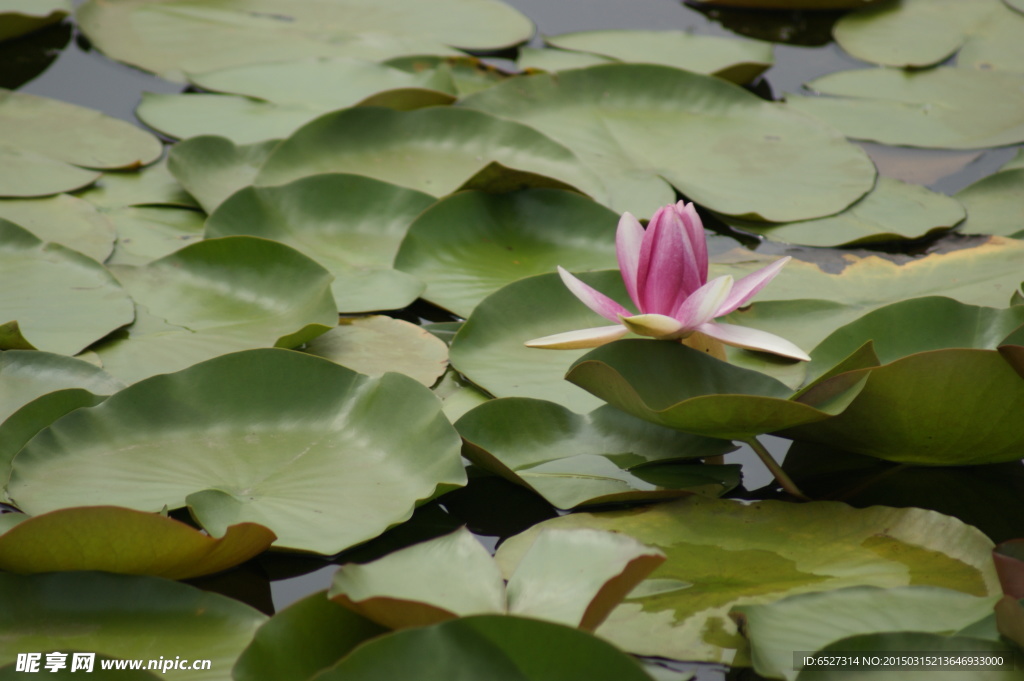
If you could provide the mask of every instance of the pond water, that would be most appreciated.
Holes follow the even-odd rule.
[[[869,66],[850,57],[828,40],[830,23],[837,15],[800,12],[766,13],[738,10],[702,10],[669,0],[509,0],[536,23],[541,35],[596,29],[679,29],[712,35],[744,35],[793,41],[775,47],[775,65],[749,88],[763,97],[781,98],[787,92],[799,92],[802,83],[828,73]],[[517,488],[493,479],[478,479],[465,490],[419,510],[412,522],[348,554],[360,560],[408,543],[416,537],[431,537],[466,522],[482,541],[492,544],[553,514],[550,508]],[[90,49],[83,37],[74,34],[46,70],[17,89],[97,109],[115,117],[136,122],[134,112],[142,92],[179,93],[183,87],[110,60]],[[901,149],[875,144],[863,144],[882,174],[929,187],[949,195],[994,172],[1017,152],[1016,146],[984,151],[945,151]],[[295,556],[272,556],[222,576],[193,582],[226,593],[268,610],[278,610],[305,595],[327,587],[337,564]],[[746,489],[755,490],[771,481],[758,464],[756,455],[747,448],[729,459],[744,464]],[[765,243],[759,249],[769,253],[783,253],[826,264],[837,257],[833,252]],[[53,52],[67,28],[52,28],[21,42],[25,51]],[[790,444],[788,440],[766,437],[765,444],[779,460]],[[699,679],[723,678],[723,669],[710,665],[699,669]],[[411,316],[445,319],[443,312],[422,307],[412,311]],[[751,671],[734,672],[735,678],[756,678]],[[495,56],[494,64],[507,67],[509,62]],[[265,573],[273,579],[268,592]],[[538,37],[530,45],[542,45]]]

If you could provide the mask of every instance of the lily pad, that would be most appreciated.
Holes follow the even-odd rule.
[[[997,597],[980,597],[949,589],[935,587],[913,586],[884,589],[876,587],[862,586],[817,593],[801,594],[767,604],[738,606],[731,613],[750,642],[754,669],[763,677],[793,680],[799,673],[794,667],[794,651],[816,651],[846,637],[883,632],[929,632],[939,634],[958,630],[990,614]]]
[[[277,537],[267,528],[251,523],[232,525],[221,538],[215,539],[183,523],[164,516],[111,506],[95,506],[80,508],[67,508],[28,518],[0,536],[0,569],[13,573],[28,574],[51,572],[97,570],[110,573],[141,574],[181,580],[219,572],[235,566],[266,550]]]
[[[197,94],[143,93],[141,102],[136,109],[137,117],[150,127],[169,137],[180,139],[201,136],[217,136],[226,138],[239,145],[250,145],[288,136],[302,126],[324,113],[323,109],[301,104],[278,104],[237,96],[213,94]]]
[[[592,681],[651,681],[640,664],[611,645],[585,632],[554,623],[503,615],[481,615],[443,622],[434,626],[404,630],[368,642],[317,677],[318,681],[390,681],[397,678],[414,678],[424,681],[448,681],[459,678],[495,681],[556,681],[573,674]],[[423,662],[427,659],[432,661],[426,667]]]
[[[602,30],[571,33],[544,37],[545,44],[559,49],[593,54],[619,62],[659,64],[715,76],[740,84],[752,81],[773,64],[772,43],[738,38],[703,35],[680,31]]]
[[[859,245],[874,242],[921,238],[942,230],[948,230],[962,221],[965,216],[965,209],[956,199],[933,192],[923,187],[880,176],[874,189],[843,212],[828,217],[792,223],[776,224],[738,220],[727,216],[719,216],[723,221],[732,227],[777,241],[818,247]]]
[[[100,172],[87,170],[55,160],[41,154],[0,143],[0,197],[34,197],[51,195],[74,190],[88,186],[101,176]]]
[[[434,393],[443,400],[443,412],[453,422],[475,407],[493,398],[464,379],[455,371],[450,369],[442,377],[433,388]]]
[[[600,400],[564,380],[567,369],[585,350],[548,350],[525,347],[525,341],[551,334],[599,325],[601,318],[581,303],[564,285],[556,272],[527,278],[509,284],[483,300],[458,332],[450,347],[450,361],[460,373],[495,397],[528,397],[552,401],[582,414],[602,405]],[[619,271],[580,273],[579,278],[625,305],[629,302]]]
[[[864,378],[837,380],[822,390],[811,389],[795,394],[785,385],[758,372],[737,367],[678,343],[628,339],[605,345],[576,360],[566,375],[567,379],[636,417],[683,431],[717,438],[747,440],[757,435],[803,424],[826,420],[842,412],[863,388]]]
[[[1020,32],[1024,26],[1024,17],[999,0],[980,0],[966,3],[953,0],[902,0],[898,2],[883,3],[845,16],[836,23],[834,34],[837,42],[848,52],[859,59],[889,66],[920,67],[938,64],[957,53],[957,66],[984,70],[1002,70],[1019,73],[1023,71]]]
[[[970,149],[1012,145],[1024,141],[1024,74],[942,67],[932,69],[908,71],[886,68],[857,70],[837,72],[810,82],[807,87],[827,97],[786,95],[790,107],[821,119],[852,138],[876,141],[885,144],[927,148]]]
[[[73,409],[95,405],[114,392],[122,388],[123,384],[99,368],[85,361],[61,355],[37,351],[8,350],[0,354],[0,378],[5,388],[0,406],[0,481],[5,487],[10,471],[11,461],[24,444],[43,428]]]
[[[573,271],[616,267],[614,236],[618,216],[606,208],[575,193],[550,189],[526,189],[514,193],[498,194],[465,191],[445,198],[428,209],[413,222],[395,258],[395,267],[427,283],[424,298],[462,317],[468,317],[479,302],[508,283],[522,278],[553,271],[559,265]]]
[[[549,48],[537,48],[525,47],[520,49],[516,65],[522,70],[528,73],[538,71],[557,71],[589,67],[594,65],[611,63],[617,60],[591,53]]]
[[[289,606],[275,615],[257,630],[252,641],[238,659],[232,671],[234,681],[278,681],[285,679],[304,681],[313,677],[321,670],[334,664],[358,645],[389,630],[329,600],[325,591],[318,591]]]
[[[75,354],[112,331],[132,321],[134,315],[131,300],[106,269],[90,258],[58,244],[45,243],[26,230],[6,220],[0,219],[0,292],[0,346],[4,349],[36,349],[63,354]]]
[[[117,267],[117,274],[139,306],[161,321],[155,325],[134,325],[127,330],[127,337],[115,337],[94,348],[107,370],[128,383],[158,373],[177,370],[219,354],[245,348],[298,346],[335,326],[337,309],[330,292],[331,275],[315,262],[290,247],[274,241],[243,236],[202,240],[142,267]]]
[[[738,470],[731,466],[650,466],[655,463],[677,462],[681,459],[719,456],[735,449],[729,442],[690,435],[645,422],[607,405],[582,416],[554,403],[526,398],[504,398],[483,403],[459,419],[455,426],[465,441],[463,455],[479,466],[536,492],[557,508],[568,509],[583,505],[672,498],[692,493],[719,496],[738,483]]]
[[[322,359],[283,350],[266,349],[225,355],[174,374],[156,376],[124,389],[98,407],[70,413],[35,437],[17,456],[8,490],[18,507],[32,515],[74,506],[110,503],[145,511],[185,507],[213,537],[223,536],[229,526],[241,522],[258,522],[278,535],[278,547],[332,554],[371,538],[409,517],[416,504],[464,483],[466,477],[458,458],[458,435],[440,412],[440,403],[425,387],[396,373],[372,379]]]
[[[0,89],[0,143],[40,154],[56,161],[94,169],[134,168],[153,162],[163,153],[162,145],[156,137],[127,122],[104,115],[98,111],[35,95]]]
[[[216,207],[237,190],[251,184],[263,163],[280,141],[274,140],[248,145],[237,146],[230,139],[214,136],[201,136],[185,140],[173,146],[168,156],[168,170],[199,203],[207,213],[212,213]]]
[[[402,239],[417,216],[435,201],[427,194],[359,175],[325,174],[303,178],[280,187],[247,187],[237,192],[218,207],[206,222],[206,236],[250,235],[276,240],[297,249],[326,268],[335,278],[332,291],[339,310],[350,313],[403,308],[416,299],[423,290],[423,282],[415,276],[391,268]]]
[[[675,200],[675,189],[705,207],[721,213],[764,220],[787,221],[819,217],[841,211],[868,191],[874,183],[875,169],[865,154],[833,130],[775,103],[767,102],[734,84],[712,77],[657,65],[610,64],[515,79],[463,99],[459,106],[482,110],[530,125],[572,149],[586,165],[603,178],[610,194],[609,208],[649,217],[659,207]]]
[[[846,15],[837,22],[833,32],[837,43],[848,53],[862,60],[884,65],[916,67],[932,66],[945,60],[958,51],[978,24],[996,9],[1008,11],[999,0],[983,0],[964,3],[956,0],[898,0],[874,5]]]
[[[857,375],[870,376],[865,388],[845,411],[826,423],[801,425],[781,433],[787,437],[825,444],[840,443],[845,450],[894,461],[922,465],[969,465],[1018,460],[1024,441],[1024,428],[1009,415],[1024,407],[1024,385],[1010,364],[994,349],[1008,333],[1024,324],[1024,310],[1019,306],[998,310],[968,306],[941,297],[908,300],[874,311],[834,333],[814,350],[811,373],[820,372],[836,360],[870,340],[883,366],[851,370],[839,376],[852,381]],[[899,403],[899,411],[887,407]]]
[[[385,60],[382,64],[428,78],[428,83],[446,92],[451,92],[461,97],[490,87],[514,75],[476,57],[463,55],[455,56],[427,55],[416,55]]]
[[[102,263],[112,253],[115,235],[114,226],[109,219],[94,208],[90,203],[66,194],[51,197],[30,199],[0,199],[0,218],[8,220],[26,229],[42,240],[60,244],[90,257]]]
[[[95,185],[77,194],[78,198],[83,199],[104,210],[109,210],[129,206],[156,205],[195,208],[199,205],[183,188],[168,170],[166,157],[156,163],[136,171],[106,172]]]
[[[306,344],[304,351],[332,361],[364,374],[375,376],[391,371],[407,375],[428,387],[434,385],[447,368],[448,349],[446,344],[421,327],[408,322],[381,315],[367,317],[342,319],[338,327],[329,331]]]
[[[887,587],[918,585],[946,587],[981,597],[996,593],[999,586],[988,556],[992,543],[979,531],[955,519],[919,509],[868,508],[856,510],[838,502],[791,503],[768,501],[751,503],[690,497],[679,501],[637,509],[596,514],[578,513],[546,521],[503,543],[496,557],[505,575],[509,576],[543,528],[593,528],[619,532],[661,549],[669,559],[635,590],[597,631],[600,636],[633,653],[678,659],[744,663],[747,646],[726,614],[736,605],[772,602],[791,595],[864,585]]]
[[[600,179],[584,167],[573,152],[530,127],[478,111],[448,107],[434,107],[412,111],[401,111],[372,107],[358,107],[324,115],[301,128],[278,146],[266,161],[256,179],[256,184],[277,185],[310,175],[331,172],[346,172],[364,175],[439,196],[454,192],[494,161],[509,168],[560,180],[600,200],[606,191]]]
[[[160,206],[128,206],[111,210],[103,215],[113,223],[117,236],[114,251],[107,260],[107,265],[123,265],[142,266],[168,255],[202,239],[206,217],[204,213],[194,210]]]
[[[1024,242],[995,236],[967,247],[947,252],[937,252],[915,258],[897,257],[890,259],[874,254],[863,256],[844,254],[838,261],[842,269],[838,272],[827,272],[814,263],[792,260],[764,291],[759,293],[757,302],[747,311],[738,311],[725,321],[747,325],[780,335],[806,347],[813,347],[834,331],[872,310],[897,301],[924,296],[946,296],[967,304],[995,307],[1004,307],[1021,285],[1022,275],[1020,265],[1024,252]],[[749,262],[711,263],[710,276],[732,275],[737,278],[766,265],[766,258]],[[757,311],[764,301],[787,301],[782,310],[768,306],[762,314]],[[809,294],[820,300],[806,300]]]
[[[993,234],[1017,238],[1024,236],[1024,207],[1019,199],[1024,188],[1024,167],[1005,168],[974,183],[958,192],[955,196],[967,209],[967,220],[959,226],[959,231],[968,234]]]
[[[239,95],[279,104],[298,104],[320,109],[324,112],[352,106],[372,95],[383,91],[404,88],[426,88],[445,91],[451,80],[433,70],[416,73],[365,60],[341,57],[329,58],[321,57],[291,61],[253,64],[203,73],[189,73],[190,82],[206,90]]]
[[[62,20],[70,13],[72,9],[70,0],[5,0],[0,6],[0,41],[8,40],[37,30]]]
[[[329,597],[378,623],[393,628],[426,626],[454,618],[487,613],[506,613],[527,616],[590,630],[598,626],[629,591],[665,559],[661,552],[620,534],[590,530],[553,530],[541,533],[508,581],[507,590],[500,571],[489,553],[465,527],[454,532],[390,554],[368,564],[346,564],[336,573]]]
[[[28,576],[0,573],[0,628],[7,643],[0,653],[0,665],[15,661],[16,652],[66,650],[89,651],[124,659],[154,659],[211,660],[207,669],[172,669],[161,677],[180,681],[221,679],[267,617],[249,606],[216,593],[203,591],[191,586],[155,577],[87,572],[59,572]]]
[[[171,80],[183,80],[183,72],[203,72],[254,63],[327,56],[351,56],[375,60],[404,55],[456,53],[450,47],[474,50],[496,50],[527,41],[534,31],[531,22],[511,7],[492,0],[447,0],[427,6],[412,0],[406,0],[383,7],[367,0],[348,0],[326,4],[312,0],[253,0],[197,6],[185,0],[131,0],[109,3],[92,0],[77,9],[77,20],[92,44],[112,58],[129,63]]]

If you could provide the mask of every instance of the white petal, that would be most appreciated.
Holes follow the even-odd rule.
[[[634,333],[658,339],[667,339],[678,338],[690,331],[673,318],[658,314],[646,314],[620,318],[622,324]]]
[[[623,337],[628,331],[623,325],[617,325],[565,332],[527,341],[525,345],[532,348],[557,349],[578,349],[598,347]]]
[[[770,333],[756,329],[728,324],[714,322],[701,325],[696,330],[732,346],[766,352],[798,360],[809,361],[810,357],[796,345],[785,339]]]

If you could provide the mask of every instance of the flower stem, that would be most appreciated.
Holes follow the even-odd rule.
[[[775,460],[763,445],[754,436],[743,441],[751,447],[773,475],[775,479],[782,488],[793,497],[805,501],[810,501],[810,498],[805,495]]]

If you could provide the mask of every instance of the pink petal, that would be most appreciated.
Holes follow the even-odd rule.
[[[619,220],[616,238],[616,249],[619,266],[628,294],[634,303],[639,307],[638,289],[637,282],[641,247],[644,236],[644,229],[638,220],[631,214],[626,211]]]
[[[752,350],[767,352],[781,356],[804,361],[809,361],[810,357],[796,345],[787,340],[773,334],[752,328],[714,322],[702,324],[696,330],[729,345]]]
[[[681,217],[693,251],[693,265],[696,276],[696,280],[688,294],[705,283],[708,275],[708,259],[706,238],[702,222],[693,204],[685,204],[680,200],[675,206]]]
[[[681,304],[673,316],[688,329],[692,330],[714,319],[719,309],[730,294],[733,283],[732,276],[726,275],[708,282],[697,290]]]
[[[628,317],[623,317],[621,321],[623,325],[635,334],[661,339],[669,339],[678,338],[686,334],[685,328],[676,320],[667,316],[656,314],[645,314]]]
[[[638,277],[638,305],[641,313],[647,313],[671,315],[687,294],[685,286],[686,271],[692,262],[692,250],[686,240],[681,218],[676,214],[674,205],[658,209],[648,225],[641,248]]]
[[[610,326],[579,330],[556,334],[532,340],[525,342],[526,347],[550,349],[577,349],[597,347],[621,338],[628,332],[627,328],[621,325]]]
[[[786,256],[763,268],[744,277],[735,283],[730,294],[716,313],[715,317],[723,316],[734,311],[748,302],[780,272],[782,268],[792,257]]]
[[[565,286],[578,298],[593,311],[611,321],[618,322],[621,316],[630,316],[632,313],[612,299],[589,286],[561,267],[557,267],[558,271]]]

